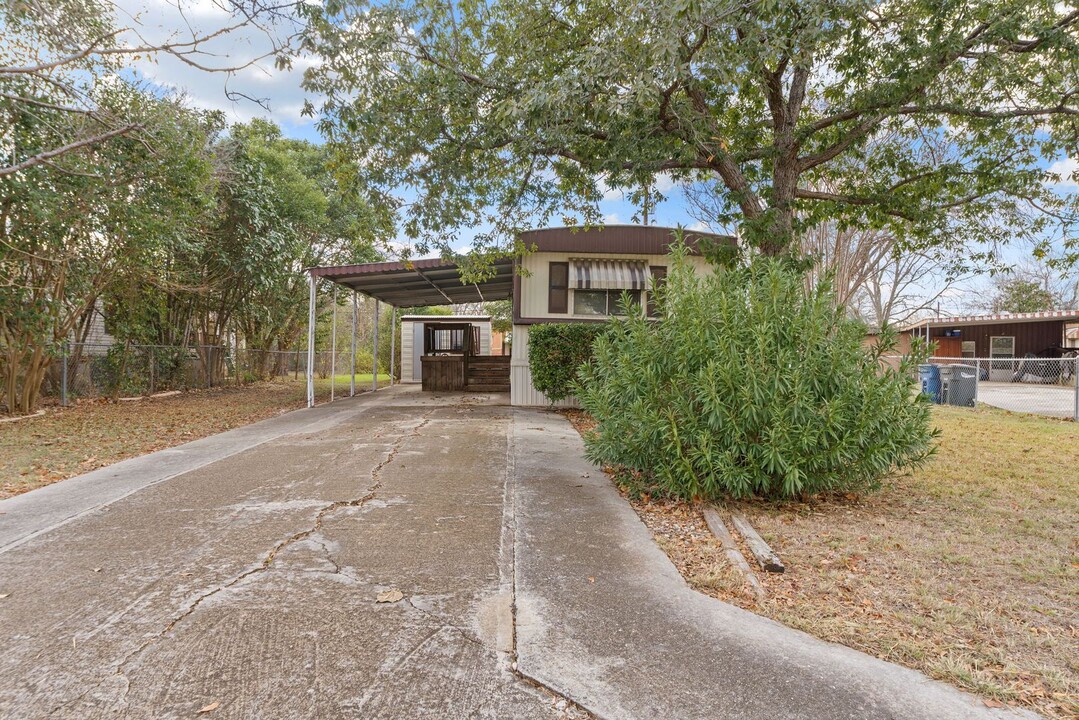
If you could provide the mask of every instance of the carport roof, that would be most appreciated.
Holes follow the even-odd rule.
[[[411,261],[397,261],[311,268],[309,272],[315,277],[322,277],[396,307],[415,307],[479,302],[508,299],[512,296],[513,274],[513,258],[503,258],[492,261],[493,276],[481,282],[472,284],[462,284],[459,266],[454,262],[436,258]]]

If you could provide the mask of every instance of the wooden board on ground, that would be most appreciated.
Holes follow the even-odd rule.
[[[716,509],[706,506],[701,510],[707,526],[719,541],[732,565],[744,575],[753,592],[758,599],[762,599],[766,596],[764,590],[756,576],[738,548],[733,538]]]
[[[762,568],[769,572],[785,573],[785,567],[778,556],[756,531],[744,516],[733,512],[732,521],[736,529],[743,537],[750,550]]]

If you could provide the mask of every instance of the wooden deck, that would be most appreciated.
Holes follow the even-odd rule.
[[[500,356],[428,355],[421,358],[422,376],[422,390],[427,391],[453,391],[508,392],[510,388],[510,356]]]

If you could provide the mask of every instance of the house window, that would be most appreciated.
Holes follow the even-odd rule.
[[[549,267],[549,283],[548,312],[563,314],[568,312],[569,263],[565,262],[550,262]]]
[[[586,290],[576,289],[574,293],[574,315],[610,316],[622,315],[621,299],[624,293],[629,295],[633,305],[639,306],[641,301],[641,290]]]

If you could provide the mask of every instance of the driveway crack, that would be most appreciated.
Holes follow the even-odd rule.
[[[164,639],[182,622],[193,614],[205,601],[221,592],[233,587],[250,577],[268,570],[274,563],[279,554],[295,543],[307,539],[320,532],[327,517],[344,508],[361,506],[371,500],[381,488],[383,471],[396,457],[406,442],[416,437],[430,421],[437,407],[424,414],[421,421],[400,437],[392,444],[385,457],[370,470],[371,481],[365,494],[357,498],[335,501],[326,505],[319,510],[310,527],[295,533],[280,541],[265,555],[259,564],[235,576],[227,581],[199,595],[181,612],[172,618],[161,631],[147,639],[122,659],[116,668],[116,673],[127,678],[125,669],[153,644]],[[326,544],[319,541],[329,560],[339,574],[341,567],[332,557]]]

